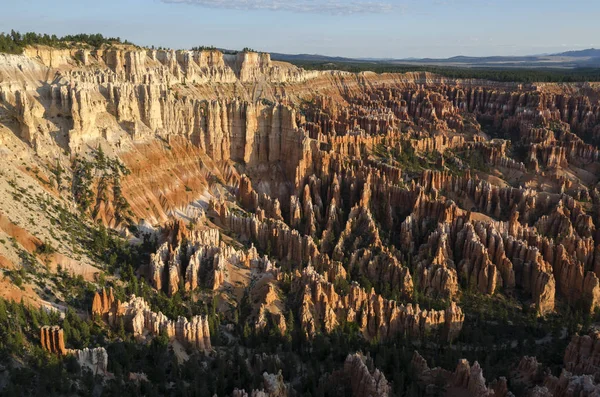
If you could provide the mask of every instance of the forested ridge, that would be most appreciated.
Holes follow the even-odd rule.
[[[309,61],[295,60],[290,62],[307,70],[339,70],[357,73],[369,71],[377,73],[429,72],[450,78],[463,79],[478,79],[505,82],[531,83],[538,82],[583,82],[588,81],[595,82],[600,81],[600,68],[576,68],[572,69],[532,68],[525,69],[515,68],[505,69],[488,67],[484,68],[451,67],[404,65],[374,62],[337,62]]]
[[[42,34],[33,32],[21,33],[12,29],[10,33],[0,33],[0,52],[14,54],[21,54],[26,46],[35,45],[44,45],[59,48],[68,48],[70,43],[74,43],[85,44],[97,48],[105,44],[131,44],[131,43],[118,37],[104,37],[101,33],[93,34],[87,34],[83,33],[74,35],[67,35],[60,37],[54,34]]]

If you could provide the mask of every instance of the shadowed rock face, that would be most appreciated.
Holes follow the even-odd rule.
[[[591,375],[596,376],[600,375],[600,333],[596,331],[586,335],[574,335],[566,350],[565,349],[564,360],[565,369],[576,375]]]
[[[377,369],[371,372],[370,372],[365,363],[365,357],[360,354],[356,354],[352,355],[348,355],[344,364],[343,373],[350,382],[353,396],[387,397],[391,391],[385,376]]]
[[[77,359],[81,367],[86,367],[91,370],[93,374],[98,374],[103,375],[107,374],[108,362],[108,355],[105,349],[101,347],[102,348],[95,348],[91,349],[87,348],[71,351]]]
[[[263,389],[259,390],[252,390],[252,392],[248,393],[243,389],[234,389],[232,396],[235,397],[286,397],[290,395],[289,390],[289,386],[284,381],[284,380],[280,370],[278,374],[270,374],[266,372],[263,373]]]
[[[467,359],[460,359],[453,373],[441,368],[429,368],[425,359],[415,350],[411,364],[420,383],[424,386],[427,391],[428,395],[440,394],[449,396],[460,395],[475,397],[508,396],[514,396],[508,391],[506,378],[502,378],[487,385],[481,367],[477,361],[471,366]]]
[[[600,392],[600,371],[598,349],[599,333],[593,330],[589,335],[575,335],[565,350],[562,368],[558,376],[553,375],[549,368],[544,368],[543,364],[538,362],[535,357],[523,357],[516,368],[511,373],[513,383],[526,390],[527,396],[595,396]]]

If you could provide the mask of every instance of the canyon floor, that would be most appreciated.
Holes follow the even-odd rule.
[[[27,47],[21,55],[0,54],[0,395],[17,395],[332,396],[600,396],[600,83],[526,84],[469,79],[451,79],[428,73],[388,74],[308,71],[255,52],[184,51],[156,50],[115,43],[101,46]]]

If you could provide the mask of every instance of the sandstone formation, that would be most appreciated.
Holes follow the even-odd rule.
[[[189,233],[183,224],[173,224],[167,226],[164,231],[168,239],[161,245],[156,253],[151,255],[148,278],[152,286],[159,290],[163,290],[169,295],[175,294],[182,284],[186,290],[193,290],[202,284],[198,281],[204,279],[204,286],[217,290],[223,281],[225,268],[225,256],[229,257],[237,254],[234,250],[229,256],[223,251],[227,247],[219,248],[220,239],[218,231],[214,229],[200,231]]]
[[[551,371],[538,362],[535,357],[523,357],[512,373],[513,381],[527,391],[527,396],[554,396],[558,397],[569,396],[594,396],[600,394],[600,372],[598,346],[600,335],[597,331],[593,331],[588,335],[575,335],[565,350],[562,369],[559,376],[553,375]]]
[[[352,355],[348,355],[345,362],[343,371],[351,386],[353,396],[376,397],[387,397],[390,392],[390,388],[384,375],[376,368],[371,374],[365,363],[366,358],[358,353]]]
[[[43,326],[40,330],[40,339],[42,348],[51,353],[63,356],[69,354],[73,354],[82,368],[88,368],[94,375],[98,374],[107,375],[108,355],[104,347],[88,349],[90,348],[79,349],[65,349],[64,330],[58,326]]]
[[[287,320],[283,310],[285,305],[281,297],[285,296],[278,286],[277,282],[280,275],[278,271],[274,270],[266,270],[261,277],[255,280],[250,290],[250,300],[253,304],[255,308],[253,318],[255,319],[254,324],[255,330],[272,332],[273,328],[278,330],[281,335],[285,335],[287,331]]]
[[[454,373],[441,368],[429,368],[425,359],[415,350],[411,364],[419,381],[425,388],[427,395],[439,395],[440,392],[447,396],[462,395],[476,397],[505,396],[514,396],[508,391],[506,378],[501,378],[487,386],[480,364],[476,362],[471,366],[467,360],[461,359],[458,363]]]
[[[252,392],[248,393],[243,389],[234,389],[231,397],[286,397],[290,395],[288,391],[289,386],[285,384],[281,371],[277,374],[270,374],[266,372],[263,373],[263,382],[264,388],[260,390],[252,390]]]
[[[96,305],[96,302],[108,301],[108,296],[112,296],[112,291],[103,290],[94,296],[94,305],[92,309],[93,313],[102,317],[113,327],[119,327],[122,321],[124,328],[132,333],[137,338],[144,338],[149,335],[154,336],[165,334],[168,338],[177,340],[186,346],[207,352],[212,349],[208,320],[207,316],[194,316],[189,320],[184,317],[180,317],[176,320],[171,320],[161,313],[152,311],[148,304],[143,298],[132,296],[128,302],[122,302],[114,299],[108,308]]]
[[[220,213],[224,226],[271,252],[276,259],[305,264],[324,254],[339,262],[349,248],[355,251],[348,265],[381,289],[411,298],[414,275],[408,269],[415,264],[419,289],[454,298],[462,285],[473,285],[482,293],[491,294],[501,289],[524,288],[541,314],[553,311],[556,296],[573,303],[584,299],[592,310],[598,305],[600,281],[591,269],[595,251],[593,220],[572,199],[591,197],[585,181],[575,182],[558,174],[558,170],[598,163],[599,151],[582,140],[582,135],[597,137],[599,108],[577,88],[562,92],[542,86],[457,81],[427,74],[408,74],[403,76],[309,72],[270,60],[269,54],[241,53],[235,56],[212,51],[197,52],[125,49],[67,51],[30,49],[24,56],[34,75],[49,67],[59,75],[34,92],[34,79],[9,65],[3,73],[27,84],[2,84],[2,101],[15,110],[22,137],[41,152],[52,143],[53,131],[65,129],[67,146],[76,153],[85,143],[104,139],[121,150],[126,165],[138,170],[123,179],[122,190],[136,217],[149,212],[159,220],[199,195],[193,188],[188,196],[180,192],[186,183],[149,189],[140,182],[145,176],[128,153],[149,144],[154,133],[182,152],[197,153],[204,167],[227,183],[237,184],[241,205],[255,215],[241,219],[236,214]],[[526,187],[501,186],[466,170],[465,159],[479,153],[487,166],[522,175],[540,171],[557,183],[543,194]],[[186,278],[174,247],[161,247],[149,277],[157,288],[173,295]],[[219,99],[208,99],[217,85],[257,84],[261,80],[274,88],[260,98],[255,91],[235,98],[225,90]],[[503,133],[515,131],[526,154],[516,160],[506,140],[485,138],[480,122],[490,124]],[[557,211],[561,201],[573,228],[562,226],[559,235],[545,229],[543,220],[532,230],[532,222]],[[505,223],[518,210],[521,228],[505,230],[501,224],[486,222],[484,226],[462,219],[467,211],[474,211]],[[206,286],[219,288],[224,255],[210,255],[215,273]],[[442,171],[425,171],[417,178],[407,159]],[[103,203],[99,211],[108,224],[114,218],[110,203]],[[198,173],[198,191],[209,187],[211,180]],[[242,164],[245,174],[238,178],[229,163]],[[356,230],[369,230],[370,239],[355,239]],[[196,287],[195,262],[186,289]],[[285,97],[275,88],[288,83]],[[416,253],[419,263],[405,265]],[[48,115],[58,119],[52,126],[46,121]],[[443,224],[432,233],[430,222]],[[327,94],[315,94],[316,87],[322,87]],[[381,238],[380,225],[390,232]],[[271,179],[262,178],[271,170]],[[456,208],[443,199],[452,199]],[[312,97],[301,103],[299,97]]]
[[[100,293],[95,293],[92,304],[92,314],[100,316],[106,321],[108,321],[108,315],[112,309],[115,304],[115,299],[112,288],[108,288],[110,289],[103,288]]]
[[[104,347],[90,349],[88,348],[72,351],[72,354],[74,354],[78,361],[81,367],[85,367],[89,369],[95,375],[103,374],[103,375],[107,374],[108,359],[108,355]]]
[[[400,333],[413,337],[423,337],[428,331],[439,330],[444,339],[451,340],[458,336],[464,320],[464,315],[459,307],[453,303],[445,310],[421,310],[419,305],[405,305],[385,299],[372,290],[368,292],[355,283],[351,285],[347,295],[341,296],[335,291],[334,284],[326,281],[324,277],[315,272],[313,268],[308,267],[296,279],[291,291],[296,294],[300,310],[300,318],[303,329],[309,336],[321,331],[332,332],[342,321],[356,322],[365,337],[370,338],[376,337],[383,341]]]
[[[170,296],[174,295],[182,286],[185,291],[192,291],[199,287],[208,288],[214,291],[218,290],[222,286],[226,279],[228,268],[234,266],[245,268],[257,267],[267,271],[271,266],[267,257],[260,257],[256,249],[252,246],[246,250],[239,250],[224,242],[218,229],[188,230],[184,223],[180,220],[166,224],[162,229],[163,242],[159,247],[156,253],[151,254],[147,277],[153,287],[166,293]]]
[[[308,338],[330,333],[348,322],[355,323],[366,341],[389,341],[400,334],[415,343],[438,345],[457,340],[466,317],[459,303],[464,294],[507,295],[544,316],[559,310],[583,309],[590,314],[600,307],[600,232],[597,225],[600,201],[600,90],[597,84],[523,84],[447,78],[428,73],[386,74],[306,71],[286,63],[272,61],[268,53],[154,50],[123,45],[92,50],[75,46],[64,49],[28,47],[22,55],[0,55],[0,142],[3,155],[15,157],[10,176],[0,175],[3,183],[26,174],[25,157],[56,178],[43,184],[52,196],[64,197],[64,206],[76,203],[90,219],[116,229],[133,243],[159,242],[148,263],[132,264],[155,290],[192,299],[220,296],[233,313],[249,300],[243,324],[230,324],[231,338],[235,340],[239,326],[250,324],[259,332],[277,328],[285,338],[291,322]],[[114,328],[122,326],[140,340],[162,334],[205,353],[212,350],[207,316],[172,319],[152,310],[144,299],[134,296],[121,303],[110,289],[95,294],[91,312]],[[597,334],[574,337],[565,353],[563,373],[549,374],[533,357],[524,358],[513,372],[530,395],[583,396],[598,394]],[[461,359],[453,372],[429,366],[417,353],[412,364],[427,394],[486,396],[510,396],[506,379],[486,383],[481,366]],[[353,395],[385,396],[392,393],[384,375],[360,355],[349,355],[341,371]],[[233,392],[237,396],[282,396],[291,391],[279,375],[265,373],[263,390]],[[45,351],[66,355],[61,329],[43,327],[39,336]],[[106,352],[84,349],[73,354],[95,373],[106,373]],[[57,214],[50,214],[48,226],[69,223]],[[421,301],[429,299],[444,310],[424,310]],[[230,321],[228,309],[219,316]]]
[[[42,348],[47,351],[51,353],[62,355],[68,354],[65,346],[64,337],[64,333],[63,329],[57,326],[43,326],[40,330],[40,339]]]
[[[542,365],[533,357],[523,357],[513,374],[515,381],[527,390],[527,396],[535,397],[548,396],[562,397],[573,396],[594,396],[600,394],[600,387],[597,376],[576,374],[571,372],[564,368],[558,377],[553,375],[548,369],[544,369]],[[564,364],[568,365],[567,360]]]
[[[595,331],[587,335],[575,335],[565,350],[564,359],[565,369],[575,375],[593,375],[596,379],[600,380],[600,332]]]

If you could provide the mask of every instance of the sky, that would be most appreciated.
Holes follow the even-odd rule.
[[[121,37],[139,45],[184,49],[203,45],[229,49],[251,48],[261,51],[294,54],[306,53],[359,58],[399,58],[420,57],[442,58],[454,56],[530,55],[600,47],[600,0],[100,0],[0,0],[0,31],[8,32],[12,29],[61,35],[80,33],[101,33],[106,36]]]

